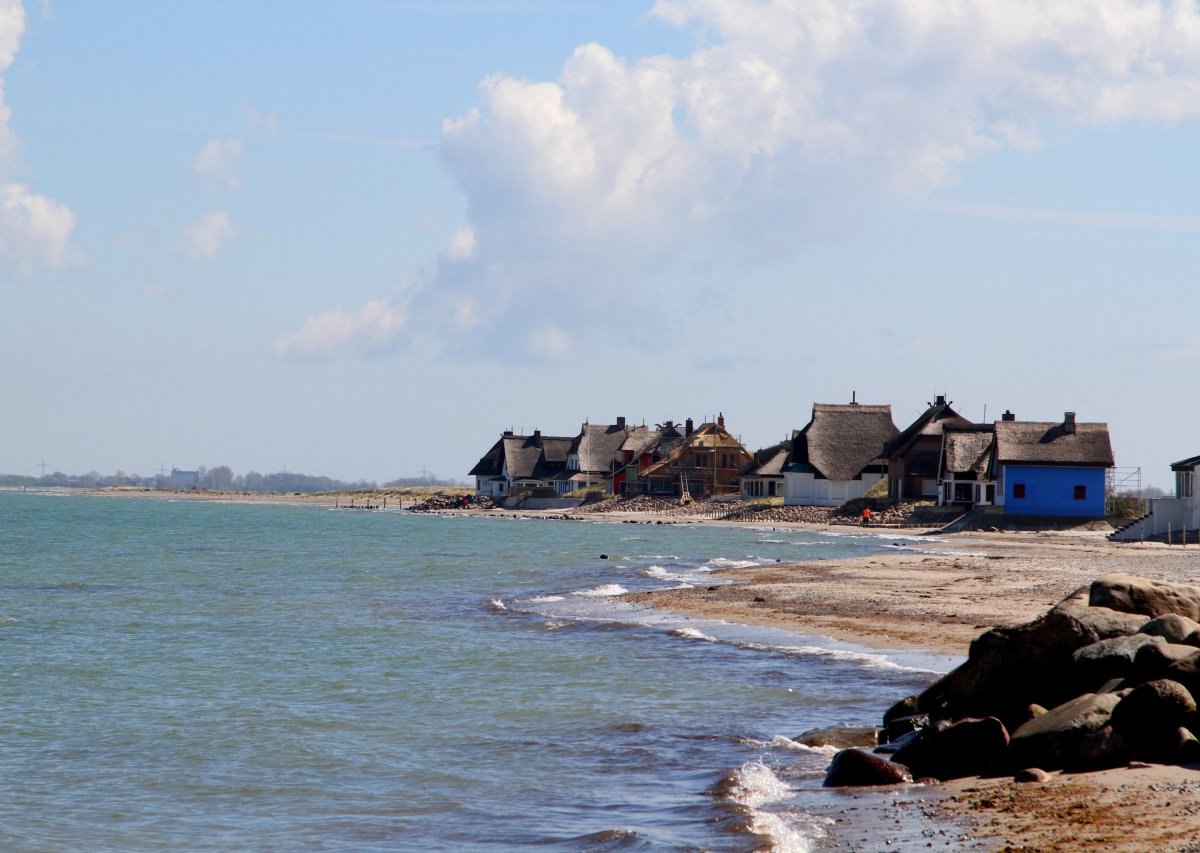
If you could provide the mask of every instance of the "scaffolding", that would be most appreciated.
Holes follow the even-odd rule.
[[[1110,497],[1118,496],[1135,497],[1142,497],[1142,473],[1140,467],[1114,467],[1106,470],[1106,494]]]

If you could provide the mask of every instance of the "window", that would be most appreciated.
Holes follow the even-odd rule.
[[[1177,472],[1177,481],[1176,493],[1179,498],[1189,498],[1193,496],[1193,472]]]
[[[1087,494],[1087,490],[1085,485],[1074,485],[1074,500],[1086,500]]]
[[[710,454],[706,453],[697,453],[695,456],[695,465],[698,467],[708,467],[711,463]]]
[[[1024,499],[1026,496],[1026,487],[1024,483],[1015,483],[1013,486],[1012,495],[1013,499]]]

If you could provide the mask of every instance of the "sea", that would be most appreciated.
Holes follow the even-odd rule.
[[[622,603],[621,592],[722,583],[718,569],[934,548],[917,537],[732,526],[543,520],[0,491],[0,850],[821,850],[834,844],[831,791],[819,787],[833,750],[804,747],[797,736],[822,726],[875,724],[891,702],[921,689],[959,660],[921,652],[884,652],[824,638],[680,616]]]

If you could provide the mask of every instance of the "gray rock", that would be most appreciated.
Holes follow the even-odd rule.
[[[1130,744],[1136,757],[1148,760],[1171,760],[1180,750],[1176,731],[1194,716],[1197,706],[1192,694],[1181,684],[1171,680],[1161,679],[1142,684],[1130,691],[1114,708],[1111,721],[1114,729]]]
[[[1047,771],[1034,767],[1019,770],[1014,776],[1013,781],[1019,783],[1044,783],[1049,780],[1050,775]]]
[[[1125,678],[1134,672],[1136,659],[1144,646],[1166,646],[1166,641],[1161,637],[1138,633],[1127,636],[1116,637],[1098,641],[1075,651],[1072,657],[1072,674],[1075,681],[1082,689],[1093,691],[1110,680]]]
[[[1126,764],[1130,758],[1131,750],[1128,741],[1110,725],[1106,725],[1096,732],[1084,738],[1080,745],[1074,758],[1067,766],[1069,770],[1091,770],[1113,768]]]
[[[1200,762],[1200,740],[1187,727],[1181,727],[1176,731],[1175,742],[1175,751],[1174,760],[1180,764],[1191,764]]]
[[[824,787],[847,787],[889,785],[911,782],[913,778],[908,768],[859,749],[846,749],[836,754],[828,769],[824,782]]]
[[[835,726],[809,730],[795,738],[796,742],[812,747],[830,747],[841,749],[856,747],[872,748],[878,745],[881,730],[875,727],[864,727]]]
[[[1078,693],[1079,687],[1073,677],[1072,656],[1077,650],[1102,640],[1135,634],[1149,619],[1142,615],[1124,613],[1088,605],[1089,590],[1086,586],[1066,598],[1038,620],[1016,628],[993,628],[977,637],[971,644],[968,660],[932,685],[917,698],[917,709],[934,717],[951,718],[998,716],[1011,730],[1021,724],[1031,703],[1052,707],[1060,704]]]
[[[893,718],[886,726],[886,741],[892,742],[909,733],[930,726],[930,716],[924,714]]]
[[[1168,643],[1189,645],[1193,646],[1200,645],[1200,623],[1188,617],[1173,613],[1169,613],[1152,619],[1140,629],[1140,633],[1163,637]]]
[[[1200,619],[1200,588],[1178,584],[1172,584],[1129,575],[1116,574],[1102,577],[1092,583],[1089,594],[1089,605],[1097,607],[1104,607],[1124,613],[1140,614],[1155,618],[1170,614],[1180,615],[1192,620]]]
[[[1080,749],[1087,738],[1099,731],[1109,723],[1113,710],[1122,699],[1116,694],[1085,694],[1060,705],[1023,725],[1012,734],[1009,751],[1010,765],[1021,767],[1033,765],[1054,770],[1079,765],[1081,757]]]
[[[895,761],[910,768],[915,776],[927,776],[945,780],[980,774],[992,769],[1003,757],[1008,747],[1009,735],[1002,722],[994,717],[980,719],[974,718],[961,720],[939,731],[935,730],[926,736],[918,739],[897,752],[893,757]]]
[[[1167,642],[1160,644],[1147,644],[1138,650],[1130,676],[1130,680],[1135,683],[1141,683],[1162,677],[1170,666],[1178,662],[1200,654],[1200,650],[1190,645]]]
[[[1168,665],[1161,675],[1164,678],[1176,681],[1184,685],[1193,696],[1200,695],[1200,651],[1190,656],[1174,662]]]
[[[884,729],[895,719],[914,715],[917,710],[918,697],[915,695],[910,695],[896,703],[884,713],[883,720]]]

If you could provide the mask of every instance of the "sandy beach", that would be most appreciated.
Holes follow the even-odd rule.
[[[881,530],[876,534],[895,545],[898,553],[864,558],[728,570],[720,574],[730,584],[630,595],[628,601],[691,615],[833,637],[879,648],[918,648],[965,657],[970,641],[989,626],[1026,623],[1099,575],[1120,572],[1183,583],[1200,583],[1200,548],[1108,543],[1102,533],[1033,534],[995,533],[923,537],[919,547],[936,553],[904,552],[914,541]],[[1018,784],[1009,779],[967,779],[941,785],[830,795],[829,832],[821,847],[855,850],[914,849],[1200,851],[1200,767],[1145,766],[1084,774],[1054,774],[1046,784]]]

